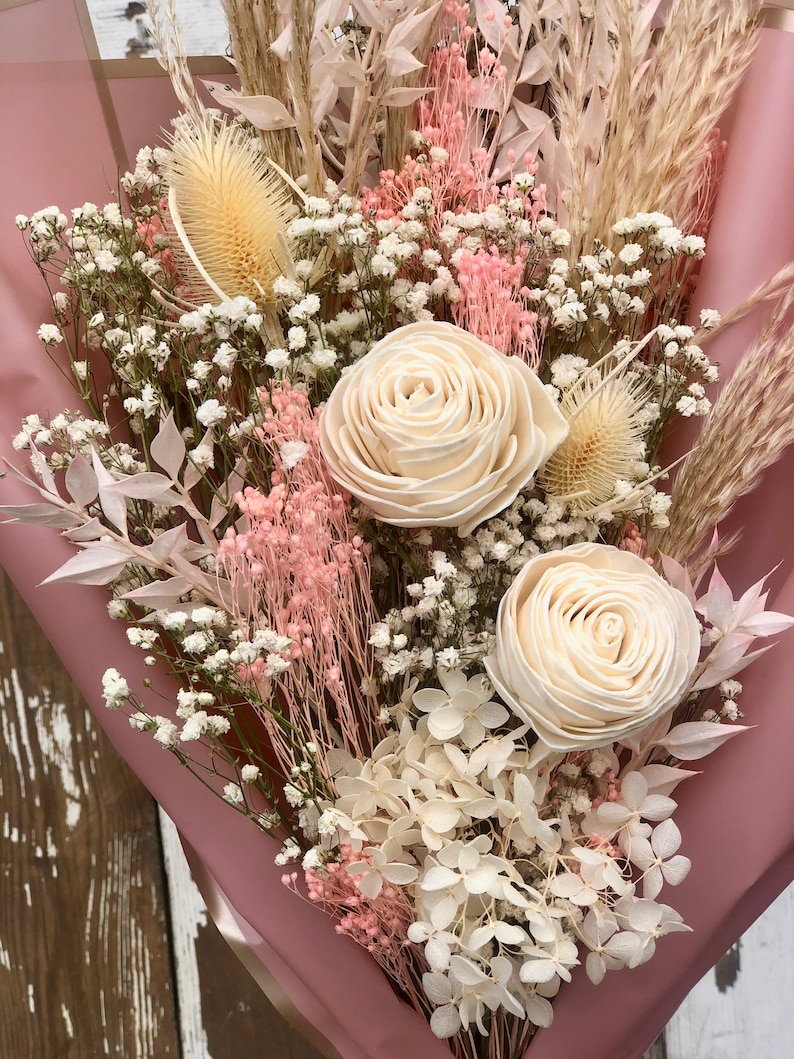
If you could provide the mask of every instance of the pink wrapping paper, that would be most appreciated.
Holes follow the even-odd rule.
[[[415,1013],[400,1002],[364,952],[336,933],[326,916],[282,887],[271,842],[204,790],[157,743],[131,730],[124,716],[105,711],[100,694],[100,674],[112,663],[141,688],[141,655],[127,644],[123,628],[106,620],[104,592],[79,586],[34,587],[72,552],[51,530],[26,527],[0,528],[0,557],[114,743],[175,822],[203,868],[205,886],[286,997],[344,1059],[443,1059],[450,1054]],[[526,1059],[639,1059],[691,987],[793,877],[794,770],[789,762],[794,733],[794,652],[781,647],[748,670],[743,701],[748,723],[758,726],[705,761],[702,775],[680,787],[677,820],[694,867],[684,885],[667,895],[695,932],[663,938],[653,961],[639,969],[612,974],[596,989],[579,972],[555,1002],[555,1024],[532,1042]],[[0,349],[4,373],[0,397],[0,451],[21,466],[9,443],[24,413],[52,413],[75,404],[74,395],[51,367],[34,331],[50,315],[46,293],[13,224],[14,215],[57,203],[65,212],[89,199],[103,205],[116,185],[116,160],[101,100],[111,103],[128,154],[155,137],[176,106],[164,79],[127,79],[99,86],[87,58],[75,10],[69,0],[35,0],[25,6],[0,12]],[[699,293],[699,303],[726,311],[794,254],[794,140],[789,136],[794,106],[794,33],[764,29],[761,49],[734,114],[728,162]],[[775,608],[794,612],[794,538],[780,528],[791,525],[794,506],[790,461],[783,461],[736,514],[745,529],[745,548],[721,564],[736,593],[784,558],[775,580]],[[725,373],[742,353],[751,322],[727,333],[717,352]],[[164,679],[147,697],[154,712],[169,712],[174,688]],[[1,503],[26,503],[34,499],[20,483],[8,478],[0,487]]]

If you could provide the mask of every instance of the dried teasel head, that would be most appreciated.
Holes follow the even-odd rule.
[[[165,170],[170,185],[168,203],[172,228],[178,239],[175,248],[186,278],[196,294],[223,301],[242,295],[259,302],[273,300],[272,284],[285,269],[289,252],[286,231],[296,212],[287,188],[242,129],[207,117],[186,122],[174,133]]]
[[[540,484],[549,495],[565,503],[577,514],[595,513],[616,496],[616,482],[634,480],[636,462],[643,460],[645,421],[641,414],[648,400],[647,388],[641,379],[624,374],[604,380],[597,371],[591,371],[574,384],[561,398],[560,409],[570,424],[569,435],[548,460],[539,476]]]

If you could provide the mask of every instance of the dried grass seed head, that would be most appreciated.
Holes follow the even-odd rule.
[[[541,485],[549,495],[568,504],[573,511],[582,514],[595,511],[615,497],[616,481],[633,479],[635,464],[644,457],[644,429],[641,413],[648,399],[645,382],[625,374],[604,381],[598,372],[590,371],[564,393],[559,406],[570,427],[569,435],[550,457],[539,476]]]
[[[212,297],[223,301],[242,295],[259,302],[273,300],[273,284],[287,264],[284,243],[289,222],[297,214],[287,189],[241,128],[209,119],[179,128],[172,141],[167,164],[170,218],[183,250],[182,263],[197,291],[208,288]]]

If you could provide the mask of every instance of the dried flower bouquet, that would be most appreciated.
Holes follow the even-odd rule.
[[[457,1057],[517,1057],[552,1016],[552,999],[582,961],[591,980],[650,960],[660,936],[689,929],[659,894],[688,874],[671,795],[696,761],[741,731],[737,674],[760,653],[753,641],[785,630],[791,620],[767,609],[761,582],[735,598],[716,566],[716,526],[790,441],[791,270],[776,275],[751,301],[772,301],[770,322],[713,409],[706,391],[719,375],[705,349],[732,320],[708,309],[689,319],[725,149],[714,126],[752,52],[758,4],[678,0],[661,20],[655,0],[412,3],[408,0],[226,4],[241,90],[206,86],[227,114],[205,106],[187,70],[170,4],[154,11],[161,54],[183,108],[165,147],[143,149],[121,185],[127,204],[46,210],[16,220],[51,291],[55,320],[38,331],[57,364],[73,376],[82,409],[25,418],[13,446],[29,453],[39,502],[5,509],[6,518],[58,527],[78,550],[47,581],[108,585],[111,617],[128,623],[127,639],[180,680],[177,701],[162,715],[113,667],[104,674],[104,698],[261,830],[278,838],[285,884],[335,917],[338,930],[361,943]],[[661,444],[679,418],[708,417],[670,492]],[[748,427],[746,408],[763,408]]]

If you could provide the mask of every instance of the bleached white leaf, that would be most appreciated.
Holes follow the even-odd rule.
[[[137,474],[118,479],[106,487],[106,491],[120,494],[133,499],[159,501],[171,491],[172,484],[171,479],[156,472],[142,472]]]
[[[407,48],[399,47],[390,47],[386,50],[385,57],[387,72],[390,77],[399,77],[416,71],[423,68],[424,64],[420,60],[416,59]]]
[[[147,548],[158,562],[164,562],[171,556],[175,549],[183,550],[181,546],[187,541],[187,532],[183,523],[176,527],[159,534]]]
[[[407,17],[396,21],[388,37],[388,49],[393,45],[399,45],[411,51],[424,44],[427,36],[435,21],[441,6],[441,0],[423,11],[418,11]]]
[[[97,518],[93,518],[68,531],[64,535],[73,542],[78,543],[86,542],[98,539],[107,533],[107,527]]]
[[[429,972],[422,975],[422,981],[425,992],[429,1000],[435,1004],[443,1004],[447,1002],[451,999],[452,992],[450,983],[445,975],[435,972]]]
[[[352,6],[357,13],[362,24],[380,33],[384,33],[388,28],[388,21],[381,13],[376,5],[370,0],[353,0]]]
[[[270,131],[281,130],[294,127],[296,123],[286,106],[274,97],[263,95],[256,96],[241,96],[232,100],[227,98],[227,103],[246,118],[257,128],[264,131]]]
[[[156,610],[168,608],[190,591],[192,587],[185,577],[179,577],[154,581],[148,584],[125,593],[122,598],[141,604],[151,609]]]
[[[93,585],[104,585],[120,575],[127,564],[137,559],[127,548],[112,542],[100,542],[89,546],[79,554],[71,558],[43,581],[41,585],[70,582]]]
[[[747,726],[729,725],[716,722],[685,722],[673,728],[660,744],[674,756],[681,760],[695,760],[708,755],[730,739],[742,732],[749,730]]]
[[[85,507],[97,498],[99,485],[96,474],[86,459],[78,453],[69,465],[65,475],[65,485],[72,499],[81,507]]]
[[[112,476],[102,463],[96,450],[92,450],[92,465],[98,480],[100,505],[105,516],[109,523],[117,528],[124,536],[128,536],[127,523],[127,509],[125,497],[120,493],[109,491],[109,487],[115,482]]]
[[[536,44],[528,50],[523,60],[518,80],[518,84],[525,84],[539,85],[548,81],[550,73],[548,61],[548,53],[544,46]]]
[[[157,435],[152,441],[150,447],[150,453],[153,459],[169,476],[172,480],[176,481],[186,457],[186,444],[174,421],[173,412],[169,412],[168,417],[161,425]]]
[[[706,668],[693,686],[692,691],[704,690],[714,687],[737,674],[758,658],[759,658],[775,645],[771,644],[747,654],[744,653],[744,647],[722,654],[716,651],[706,660]]]
[[[2,521],[43,525],[56,528],[69,529],[82,523],[80,517],[69,511],[50,503],[35,503],[26,505],[8,505],[0,506],[0,516],[7,516]]]
[[[697,772],[659,764],[649,764],[640,769],[640,774],[644,777],[648,784],[649,793],[670,795],[680,782],[699,774]]]
[[[394,88],[386,92],[382,100],[383,105],[389,106],[400,107],[409,106],[428,93],[436,90],[428,86],[411,88],[411,87]]]

